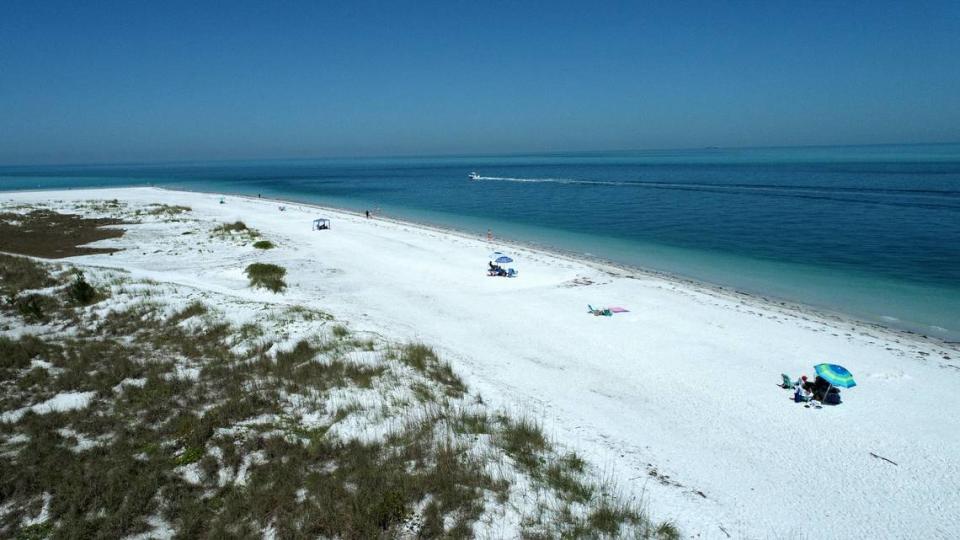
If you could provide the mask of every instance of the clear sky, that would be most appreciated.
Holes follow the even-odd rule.
[[[0,9],[0,164],[115,162],[284,157],[472,153],[736,146],[899,143],[960,141],[960,1],[926,2],[735,2],[477,2],[190,1],[55,2],[4,0]]]

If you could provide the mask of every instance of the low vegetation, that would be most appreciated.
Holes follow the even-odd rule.
[[[273,249],[275,246],[271,241],[267,240],[260,240],[253,243],[253,247],[257,249],[261,249],[265,250],[269,249]]]
[[[286,273],[286,269],[277,265],[266,263],[253,263],[246,267],[245,272],[250,282],[250,287],[259,287],[268,289],[276,293],[282,292],[287,286],[284,280]]]
[[[250,243],[257,242],[261,235],[259,231],[248,226],[242,221],[237,221],[230,223],[224,223],[212,229],[211,233],[213,237],[221,239],[228,239],[243,245]]]
[[[79,305],[87,305],[95,301],[98,295],[96,289],[87,282],[82,271],[78,271],[75,275],[74,279],[67,290],[67,295],[71,301]]]
[[[154,216],[171,217],[178,216],[193,211],[190,207],[178,205],[155,204],[151,204],[145,212],[146,214]]]
[[[0,251],[45,258],[60,258],[81,255],[114,252],[118,249],[85,247],[85,244],[102,240],[121,237],[125,232],[118,228],[109,228],[105,226],[123,224],[122,220],[114,218],[87,218],[72,214],[64,214],[45,209],[34,209],[24,214],[10,213],[0,213]]]
[[[0,291],[3,297],[0,312],[12,312],[17,314],[26,322],[33,324],[44,323],[56,318],[73,318],[69,305],[85,306],[102,300],[105,296],[103,292],[96,289],[85,280],[82,272],[73,272],[73,281],[68,281],[70,273],[61,271],[57,268],[41,264],[27,258],[0,254]]]
[[[422,343],[395,344],[337,323],[328,314],[301,306],[247,305],[236,299],[200,297],[193,291],[95,270],[72,272],[23,258],[0,255],[0,290],[6,299],[0,318],[0,344],[0,538],[123,537],[172,530],[179,537],[469,538],[502,534],[501,522],[514,523],[523,538],[677,538],[673,524],[652,522],[577,454],[555,447],[534,418],[512,416],[489,409],[435,350]],[[279,292],[285,289],[285,268],[256,262],[245,269],[252,285]],[[57,409],[40,405],[65,396],[87,396],[82,405]]]
[[[0,291],[5,296],[15,294],[23,290],[40,289],[56,285],[61,281],[54,277],[47,266],[27,258],[0,254]]]

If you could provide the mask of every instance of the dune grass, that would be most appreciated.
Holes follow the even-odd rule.
[[[245,273],[249,279],[251,287],[259,287],[268,289],[276,293],[283,292],[287,286],[283,278],[286,274],[286,269],[274,264],[264,263],[254,263],[246,266]]]
[[[535,420],[490,412],[435,350],[422,343],[397,345],[373,339],[329,321],[329,315],[299,307],[283,308],[262,323],[231,324],[212,306],[199,300],[171,310],[169,286],[140,282],[137,287],[121,281],[113,287],[114,310],[96,315],[65,299],[52,317],[72,319],[71,331],[57,334],[58,321],[38,335],[0,336],[1,410],[17,410],[67,392],[92,392],[95,396],[84,410],[32,413],[0,423],[0,537],[120,537],[151,532],[151,522],[164,521],[181,537],[261,537],[269,530],[278,537],[392,538],[402,536],[470,538],[492,505],[508,511],[527,499],[537,501],[522,521],[520,534],[526,538],[678,537],[672,523],[655,524],[607,485],[591,480],[589,465],[573,452],[558,452]],[[316,333],[279,347],[276,337],[292,324],[312,324]],[[32,277],[22,284],[48,283],[47,268],[27,266]],[[380,437],[359,436],[383,423],[392,427]],[[526,478],[523,484],[537,495],[517,492],[516,475]],[[25,526],[46,507],[46,521]],[[90,278],[91,288],[107,291],[109,286]]]
[[[245,245],[249,242],[256,242],[261,236],[260,232],[248,226],[242,221],[237,221],[230,223],[224,223],[219,225],[211,230],[211,235],[216,238],[223,239],[229,239],[240,244]]]
[[[36,262],[28,258],[23,257],[0,254],[0,293],[7,295],[15,294],[23,290],[44,288],[59,284],[60,280],[53,276],[48,266]]]

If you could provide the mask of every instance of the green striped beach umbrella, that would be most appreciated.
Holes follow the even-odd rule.
[[[843,388],[851,388],[856,386],[853,376],[847,369],[842,366],[834,364],[825,364],[819,364],[814,366],[817,375],[827,381],[830,385]]]

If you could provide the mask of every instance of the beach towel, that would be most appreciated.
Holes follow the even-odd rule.
[[[623,313],[628,312],[630,311],[622,307],[616,306],[607,308],[612,312],[615,313]]]

